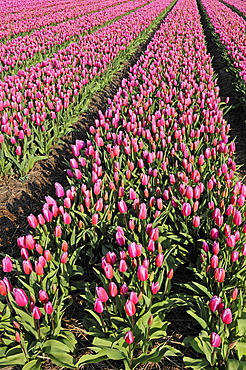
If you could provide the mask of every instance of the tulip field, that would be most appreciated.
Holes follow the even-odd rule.
[[[22,235],[18,233],[10,250],[1,245],[0,284],[0,367],[26,370],[51,369],[206,369],[245,370],[246,363],[246,184],[236,160],[237,149],[225,117],[231,99],[222,96],[205,34],[207,27],[229,72],[233,76],[235,89],[240,93],[240,104],[244,110],[246,98],[246,9],[244,0],[58,0],[52,1],[0,0],[2,16],[0,31],[0,178],[5,185],[11,180],[25,182],[39,163],[52,156],[52,149],[63,145],[67,136],[79,129],[76,125],[83,113],[87,126],[72,143],[68,157],[61,158],[66,168],[63,175],[58,173],[51,194],[42,193],[43,200],[37,208],[27,206],[29,212]],[[89,108],[93,98],[101,96],[112,83],[115,90],[91,120]],[[178,316],[184,328],[181,336],[173,318]]]

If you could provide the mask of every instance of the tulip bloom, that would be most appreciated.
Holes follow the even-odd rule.
[[[13,291],[14,296],[15,300],[16,303],[21,307],[23,307],[27,305],[28,301],[28,297],[24,291],[25,290],[23,290],[19,288],[14,288]]]
[[[6,286],[3,280],[0,280],[0,295],[6,296],[8,291]]]
[[[46,304],[45,302],[44,309],[47,314],[52,314],[54,310],[51,302],[49,300]]]
[[[137,276],[140,281],[146,281],[148,278],[148,269],[142,265],[140,265],[139,267],[138,265]]]
[[[157,283],[152,283],[151,286],[151,290],[152,294],[157,294],[160,288],[159,282],[155,282]]]
[[[12,261],[10,257],[6,256],[2,261],[2,265],[4,273],[5,272],[11,272],[13,269],[13,265]]]
[[[104,288],[100,287],[97,287],[96,290],[97,295],[101,302],[106,302],[109,298],[107,293]]]
[[[127,206],[124,200],[120,200],[122,201],[118,202],[118,208],[119,212],[123,214],[127,213]]]
[[[219,347],[221,343],[221,339],[219,335],[214,332],[212,332],[210,336],[210,343],[212,347]]]
[[[41,303],[47,303],[49,301],[49,297],[46,291],[44,290],[40,290],[39,293],[39,299]]]
[[[190,215],[192,211],[191,205],[188,203],[184,203],[181,210],[182,215],[186,217],[190,216]]]
[[[210,310],[213,312],[214,312],[218,309],[219,305],[220,304],[222,300],[221,301],[221,297],[215,296],[214,296],[210,299],[209,306]]]
[[[232,321],[232,314],[230,308],[228,308],[224,310],[221,314],[221,318],[222,322],[226,324],[230,324]]]
[[[134,303],[130,300],[128,300],[125,305],[125,310],[127,315],[130,316],[131,316],[135,315],[136,311],[136,307]]]
[[[146,219],[147,217],[147,212],[146,205],[145,203],[141,203],[140,205],[138,217],[140,219]]]
[[[114,282],[110,282],[108,286],[109,295],[112,297],[114,297],[118,295],[118,290],[117,286]]]
[[[104,310],[102,301],[98,298],[97,298],[94,305],[94,311],[98,313],[102,313],[103,311]]]
[[[132,331],[129,331],[125,334],[124,339],[127,344],[131,344],[133,343],[135,338],[134,337]]]
[[[118,270],[123,273],[127,271],[127,264],[125,260],[120,260]]]
[[[114,275],[114,271],[112,266],[110,264],[106,263],[106,266],[105,264],[104,270],[106,278],[111,279],[112,279]]]
[[[29,224],[30,227],[35,228],[39,225],[39,223],[36,217],[32,214],[30,214],[27,218],[27,220]]]
[[[216,268],[214,271],[214,276],[215,280],[217,280],[219,282],[223,282],[225,279],[225,270],[222,268]]]
[[[39,320],[41,318],[42,314],[39,308],[40,307],[34,306],[32,311],[32,315],[34,319]]]

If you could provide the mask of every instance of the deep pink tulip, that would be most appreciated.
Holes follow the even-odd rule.
[[[109,294],[111,297],[114,297],[118,295],[118,289],[117,285],[113,282],[110,282],[108,286]]]
[[[120,288],[120,294],[124,295],[125,294],[127,293],[129,289],[126,284],[123,284]]]
[[[61,237],[62,235],[62,229],[60,225],[57,225],[55,228],[54,233],[55,237]]]
[[[118,208],[119,212],[124,214],[127,213],[127,206],[124,200],[120,200],[122,201],[118,202]]]
[[[36,217],[32,214],[30,214],[27,218],[27,220],[29,224],[30,227],[35,228],[39,225],[39,223]]]
[[[214,239],[218,239],[219,237],[219,232],[216,228],[212,228],[214,229],[211,229],[210,234],[211,238]]]
[[[221,301],[221,297],[215,296],[214,296],[210,299],[209,306],[210,310],[213,312],[215,312],[218,308],[218,307],[222,300]]]
[[[105,275],[107,279],[112,279],[114,275],[114,271],[112,266],[111,265],[111,264],[106,263],[104,269]]]
[[[61,263],[66,264],[66,263],[68,260],[68,254],[69,253],[65,252],[63,253],[62,254],[60,260]]]
[[[233,251],[231,254],[231,261],[234,262],[238,260],[239,256],[239,252],[237,251]]]
[[[158,253],[160,254],[157,254],[155,261],[155,263],[157,267],[161,267],[163,263],[164,259],[164,255],[162,253]]]
[[[147,218],[147,210],[146,205],[145,203],[141,203],[140,205],[138,217],[139,219],[143,219],[143,220]]]
[[[56,196],[58,197],[62,197],[66,194],[65,193],[64,189],[62,185],[56,182],[55,184],[55,188]]]
[[[239,226],[240,224],[241,226],[242,220],[241,212],[240,211],[236,211],[234,216],[233,219],[234,224]]]
[[[192,223],[194,227],[199,227],[200,225],[200,217],[198,216],[194,216],[193,219]]]
[[[47,303],[49,301],[49,297],[46,291],[44,290],[39,290],[39,299],[41,303]]]
[[[39,308],[40,307],[34,306],[32,311],[32,315],[34,319],[39,320],[41,318],[42,314]]]
[[[221,320],[224,322],[222,323],[229,324],[232,322],[232,313],[230,309],[231,308],[228,308],[224,310],[221,314]]]
[[[101,301],[102,302],[106,302],[109,298],[107,293],[104,288],[100,287],[96,287],[96,292],[98,297]]]
[[[216,254],[212,256],[210,260],[210,264],[212,268],[217,268],[219,263],[219,259],[217,255]]]
[[[137,304],[139,300],[138,301],[138,296],[136,292],[130,292],[130,294],[129,299],[135,304]]]
[[[127,344],[131,344],[133,343],[135,338],[134,337],[132,331],[127,331],[127,332],[124,337],[124,339]]]
[[[132,243],[128,245],[128,253],[131,258],[135,258],[137,255],[136,243],[134,242],[132,242]]]
[[[23,307],[27,305],[28,301],[28,297],[24,291],[25,290],[23,290],[19,288],[14,288],[13,291],[14,296],[15,300],[16,303],[21,307]]]
[[[181,210],[182,215],[186,217],[190,216],[190,215],[192,211],[191,205],[188,203],[184,203]]]
[[[154,284],[154,281],[151,285],[151,290],[152,294],[157,294],[160,288],[159,282],[155,282]]]
[[[210,336],[210,343],[212,347],[219,347],[221,344],[221,339],[218,333],[217,335],[215,332],[212,332]]]
[[[111,265],[116,263],[117,259],[117,257],[115,253],[116,252],[109,252],[111,251],[107,252],[105,258],[106,256],[106,262],[111,264]]]
[[[28,275],[31,274],[31,273],[33,270],[32,264],[30,260],[24,260],[22,263],[24,273]]]
[[[127,268],[127,264],[125,260],[120,260],[118,268],[119,271],[123,273],[126,272],[128,267]]]
[[[44,309],[47,314],[52,314],[54,310],[54,309],[51,302],[49,300],[46,304],[45,302]]]
[[[2,261],[2,267],[4,272],[11,272],[13,269],[13,265],[12,261],[10,257],[7,256],[3,258]]]
[[[140,281],[146,281],[148,278],[148,269],[142,265],[140,265],[139,267],[138,265],[137,276]]]
[[[217,280],[219,282],[223,282],[225,279],[225,272],[224,268],[216,268],[214,271],[214,276],[215,280]]]
[[[128,316],[132,316],[135,315],[136,311],[136,307],[134,303],[130,300],[127,300],[125,306],[125,311]]]
[[[234,235],[229,235],[226,239],[226,243],[228,247],[233,248],[234,248],[236,244],[236,240]]]
[[[94,307],[94,311],[98,313],[102,313],[103,311],[104,310],[102,301],[98,298],[95,300]]]

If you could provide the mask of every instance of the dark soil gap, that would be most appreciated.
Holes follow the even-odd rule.
[[[228,64],[222,56],[219,48],[211,29],[211,24],[207,19],[206,14],[201,4],[201,0],[197,0],[198,7],[201,18],[201,24],[202,24],[206,40],[207,48],[212,57],[212,65],[217,77],[217,84],[220,89],[220,96],[223,102],[227,97],[231,98],[229,104],[231,108],[225,116],[225,118],[231,127],[230,134],[231,139],[236,139],[236,160],[238,165],[242,166],[240,172],[242,176],[246,176],[246,106],[241,103],[242,99],[242,95],[235,87],[235,78],[228,70]]]

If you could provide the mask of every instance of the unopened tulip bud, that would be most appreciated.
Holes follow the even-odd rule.
[[[11,272],[13,269],[13,265],[12,261],[10,257],[6,256],[6,257],[2,259],[2,263],[3,271],[6,272]]]
[[[94,311],[98,313],[102,313],[103,311],[104,310],[102,301],[98,298],[97,298],[94,304]]]
[[[46,303],[45,302],[44,309],[47,314],[52,314],[54,310],[51,302],[50,301]]]
[[[136,311],[136,307],[134,303],[130,300],[129,300],[127,301],[126,302],[125,307],[125,311],[128,316],[132,316],[135,315]]]
[[[134,337],[132,331],[129,331],[125,334],[124,339],[127,344],[131,344],[133,343],[135,338]]]
[[[63,253],[62,254],[60,260],[61,263],[66,264],[66,263],[68,259],[68,254],[69,253],[65,252]]]
[[[26,306],[28,302],[28,298],[26,294],[23,289],[18,288],[14,288],[13,290],[15,301],[20,307],[22,307]]]
[[[15,334],[15,338],[16,342],[20,343],[21,341],[21,337],[19,332],[16,332]]]
[[[210,343],[212,347],[219,347],[221,343],[221,339],[219,335],[214,332],[212,332],[210,336]]]
[[[228,308],[224,310],[221,314],[221,318],[223,322],[223,323],[228,324],[230,324],[232,321],[232,314],[230,308]]]
[[[172,279],[174,274],[174,270],[172,269],[170,269],[167,274],[167,278],[170,279]]]
[[[44,290],[40,290],[39,293],[39,299],[41,303],[47,303],[49,301],[49,297],[46,291]]]
[[[236,287],[231,294],[231,296],[232,300],[236,300],[238,296],[238,290]]]
[[[101,302],[106,302],[109,298],[107,293],[104,288],[100,287],[97,287],[96,290],[97,295]]]
[[[118,295],[118,290],[117,286],[114,282],[110,282],[108,286],[109,294],[111,297],[114,297]]]
[[[221,302],[221,297],[215,296],[214,296],[210,299],[209,306],[210,310],[213,312],[214,312],[218,309],[219,305]]]
[[[139,303],[138,302],[138,297],[136,292],[131,292],[130,295],[129,299],[135,304]]]

